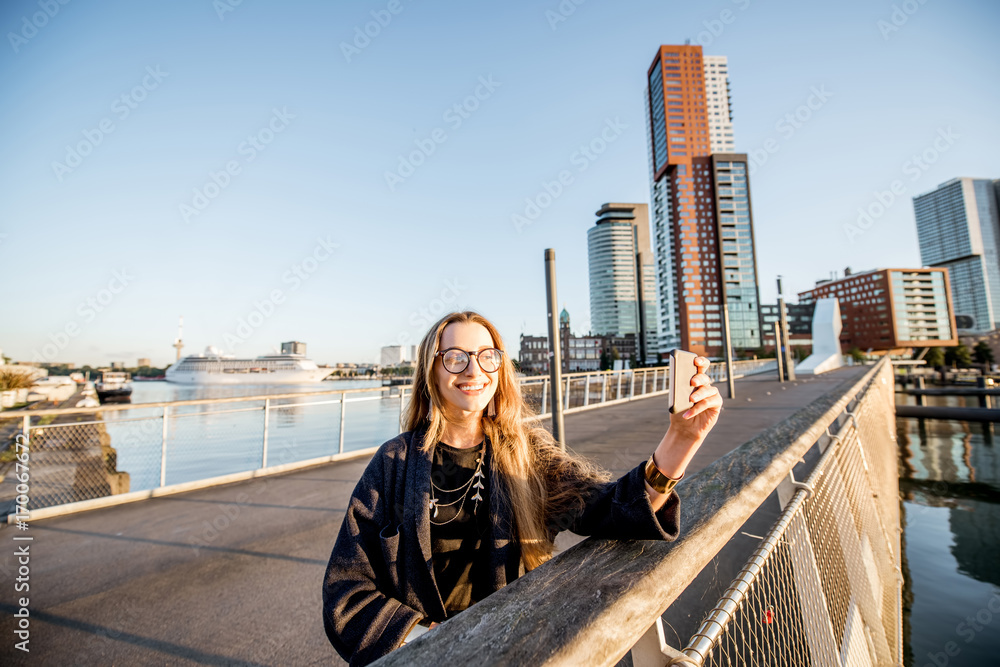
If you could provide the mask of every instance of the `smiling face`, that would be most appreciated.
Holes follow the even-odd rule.
[[[496,392],[499,372],[484,373],[476,358],[470,356],[469,364],[465,370],[457,374],[451,373],[444,368],[443,358],[439,356],[434,361],[434,372],[438,390],[445,404],[443,408],[450,417],[460,419],[470,413],[481,414]],[[458,348],[467,352],[487,349],[496,346],[489,332],[482,324],[454,322],[446,326],[442,334],[439,350],[443,351],[452,348]]]

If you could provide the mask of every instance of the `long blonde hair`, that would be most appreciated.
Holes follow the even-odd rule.
[[[420,343],[414,372],[412,395],[403,417],[403,428],[407,431],[426,430],[421,447],[424,452],[430,451],[441,438],[446,421],[442,408],[443,400],[437,385],[434,364],[445,328],[452,323],[480,324],[489,332],[495,347],[503,352],[493,401],[496,415],[490,417],[484,409],[482,428],[492,444],[493,462],[507,489],[506,499],[512,512],[525,568],[530,571],[550,558],[554,546],[546,527],[546,518],[563,516],[583,508],[585,494],[595,486],[608,480],[610,476],[590,463],[570,456],[563,452],[548,431],[528,420],[534,413],[524,400],[516,373],[498,330],[488,319],[473,311],[449,313],[431,327]]]

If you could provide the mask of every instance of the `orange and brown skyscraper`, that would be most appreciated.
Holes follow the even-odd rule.
[[[726,60],[713,56],[707,66],[700,46],[690,45],[661,46],[647,72],[648,86],[646,91],[651,182],[651,227],[657,271],[659,351],[664,352],[676,346],[709,356],[723,355],[722,304],[729,303],[733,348],[744,349],[760,347],[760,318],[746,154],[711,152],[712,146],[732,146]],[[725,110],[708,109],[709,99],[714,107],[726,104]]]

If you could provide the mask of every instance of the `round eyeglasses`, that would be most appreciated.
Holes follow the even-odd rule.
[[[459,348],[451,348],[439,352],[434,356],[441,356],[444,368],[452,374],[460,374],[466,370],[471,360],[470,356],[475,356],[480,367],[484,372],[489,373],[497,372],[501,365],[503,352],[494,348],[488,348],[477,351],[466,351]]]

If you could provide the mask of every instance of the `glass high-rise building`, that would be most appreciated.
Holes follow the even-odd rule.
[[[1000,206],[998,202],[998,182],[989,179],[955,178],[940,185],[934,190],[914,197],[913,201],[922,263],[927,266],[948,268],[952,301],[959,333],[980,333],[1000,328]]]
[[[728,65],[722,57],[704,57],[698,45],[662,45],[647,72],[646,100],[651,191],[651,229],[657,279],[658,330],[660,351],[678,347],[715,358],[723,355],[722,304],[729,305],[733,348],[759,348],[761,327],[746,155],[730,152],[733,141],[728,89]]]
[[[707,158],[695,158],[694,167],[696,192],[705,204],[704,219],[714,218],[716,226],[716,240],[721,260],[720,275],[707,281],[713,297],[720,297],[728,305],[732,346],[736,349],[752,349],[762,346],[762,326],[749,188],[747,155],[735,153],[715,153]],[[714,318],[709,317],[710,311],[706,311],[706,333],[710,339],[715,337]],[[692,320],[698,313],[692,312]]]
[[[626,203],[605,203],[597,213],[597,222],[588,232],[589,278],[591,313],[591,328],[594,334],[623,336],[630,333],[638,336],[642,328],[646,333],[646,359],[653,362],[656,358],[656,277],[649,237],[648,205],[644,204]]]

